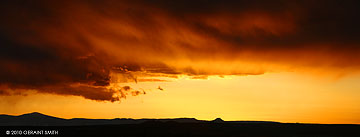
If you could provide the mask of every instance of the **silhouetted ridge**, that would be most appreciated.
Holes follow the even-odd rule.
[[[31,112],[33,113],[22,114],[25,115],[41,115],[45,116],[47,115],[37,112]],[[21,114],[20,116],[22,116]]]
[[[0,126],[73,126],[96,125],[111,125],[134,124],[143,124],[141,123],[150,124],[157,124],[155,123],[162,124],[183,124],[181,123],[188,124],[205,124],[209,123],[230,124],[282,124],[278,122],[264,121],[225,121],[220,118],[216,118],[215,120],[210,121],[198,120],[194,118],[184,118],[162,119],[134,119],[126,118],[104,119],[92,119],[80,118],[66,119],[49,116],[38,112],[34,112],[17,116],[5,115],[0,115]]]
[[[46,115],[38,112],[32,112],[34,113],[30,113],[17,116],[4,115],[0,115],[0,126],[72,126],[93,125],[112,125],[131,124],[152,123],[156,122],[165,123],[194,123],[207,122],[209,121],[204,121],[198,120],[194,118],[185,118],[163,119],[134,119],[126,118],[104,119],[92,119],[80,118],[64,119]]]
[[[22,114],[24,115],[19,115],[19,117],[30,117],[35,118],[48,117],[57,118],[52,116],[47,115],[37,112],[31,112],[33,113]]]

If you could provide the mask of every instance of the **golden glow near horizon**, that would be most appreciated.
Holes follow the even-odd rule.
[[[87,118],[165,118],[192,117],[203,120],[210,120],[220,117],[225,120],[252,120],[313,123],[347,123],[360,124],[360,104],[358,100],[360,97],[360,85],[356,82],[360,80],[360,75],[347,76],[337,79],[329,77],[314,77],[308,74],[294,73],[269,73],[262,75],[236,76],[230,76],[223,78],[216,76],[211,76],[206,79],[191,79],[187,76],[175,80],[170,82],[152,82],[130,83],[132,87],[141,87],[148,90],[147,95],[134,97],[130,96],[118,103],[102,102],[87,100],[80,97],[45,94],[30,94],[26,96],[10,96],[12,97],[1,96],[1,104],[0,113],[15,114],[20,114],[37,111],[46,114],[66,118],[82,117]],[[157,84],[166,90],[165,91],[155,90]]]
[[[46,114],[66,118],[82,117],[89,118],[164,118],[193,117],[199,119],[210,120],[220,117],[226,120],[251,120],[317,123],[360,123],[360,44],[359,15],[356,11],[360,9],[348,1],[242,1],[189,1],[185,0],[157,1],[136,0],[78,1],[45,1],[19,2],[9,0],[0,5],[0,17],[5,18],[0,24],[0,114],[21,114],[35,111]]]

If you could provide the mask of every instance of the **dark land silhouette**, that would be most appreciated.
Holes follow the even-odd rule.
[[[50,116],[35,112],[18,116],[4,115],[0,115],[0,136],[7,135],[5,131],[19,131],[30,130],[34,131],[47,130],[54,130],[58,131],[58,134],[53,136],[108,136],[131,137],[197,137],[201,136],[220,137],[360,137],[360,125],[352,124],[312,124],[290,123],[285,123],[266,121],[224,121],[220,118],[210,121],[199,120],[192,118],[158,119],[127,119],[123,118],[107,119],[86,119],[82,118],[64,119]]]

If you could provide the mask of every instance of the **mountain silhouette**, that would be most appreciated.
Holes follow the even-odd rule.
[[[66,119],[50,116],[36,112],[16,116],[8,115],[0,115],[0,134],[4,134],[6,131],[15,129],[19,131],[38,130],[58,130],[62,136],[111,136],[134,137],[141,137],[145,136],[152,137],[165,137],[169,136],[176,137],[197,137],[201,136],[214,137],[232,137],[236,136],[243,137],[312,137],[316,136],[321,137],[357,137],[360,132],[360,125],[350,124],[311,124],[289,123],[284,123],[264,121],[225,121],[220,118],[211,121],[199,120],[192,118],[157,119],[132,119],[126,118],[104,119],[92,119],[78,118]]]
[[[17,116],[3,115],[0,116],[0,122],[1,120],[0,126],[23,126],[21,125],[28,126],[44,126],[57,125],[61,125],[67,120],[63,119],[54,117],[42,114],[37,112],[32,112],[34,113],[30,113]]]
[[[77,118],[67,119],[59,118],[39,113],[40,112],[32,112],[34,113],[30,113],[17,116],[7,115],[0,115],[0,122],[1,120],[0,126],[72,126],[93,125],[107,125],[128,124],[138,124],[148,122],[160,122],[164,123],[165,122],[186,123],[195,123],[208,122],[206,121],[198,120],[194,118],[185,118],[163,119],[132,119],[126,118],[104,119],[95,119]]]
[[[71,126],[94,125],[108,125],[127,124],[131,124],[150,123],[154,122],[167,123],[218,123],[223,123],[226,121],[224,121],[220,118],[214,119],[216,120],[210,121],[198,120],[194,118],[185,118],[163,119],[134,119],[126,118],[104,119],[95,119],[77,118],[67,119],[59,118],[39,113],[40,112],[32,112],[34,113],[30,113],[17,116],[7,115],[0,115],[0,122],[1,120],[0,126]],[[276,123],[278,122],[262,121],[227,121],[225,122],[234,123]]]

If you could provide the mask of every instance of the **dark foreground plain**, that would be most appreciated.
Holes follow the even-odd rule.
[[[310,124],[288,123],[253,121],[222,121],[220,118],[213,121],[204,121],[193,119],[184,118],[176,119],[113,119],[109,120],[105,119],[64,119],[43,115],[39,113],[32,113],[19,116],[0,115],[0,136],[73,136],[77,136],[124,137],[199,137],[203,136],[214,137],[360,137],[360,125],[342,124]]]

